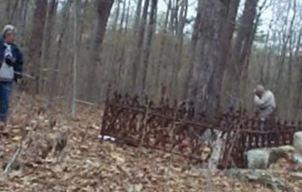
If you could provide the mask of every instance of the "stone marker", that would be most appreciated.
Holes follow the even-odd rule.
[[[288,159],[292,159],[292,155],[295,149],[291,146],[288,145],[284,146],[269,148],[262,148],[249,150],[247,153],[248,167],[248,168],[253,169],[265,169],[269,168],[270,165],[276,163],[278,160],[283,158]]]
[[[263,148],[259,149],[254,149],[250,150],[247,152],[248,168],[253,169],[266,169],[268,167],[268,163],[269,159],[270,150],[266,148]]]
[[[294,159],[293,157],[294,162],[298,164],[302,164],[302,132],[297,132],[294,134],[293,143],[295,150]]]

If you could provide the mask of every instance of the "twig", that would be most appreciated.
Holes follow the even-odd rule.
[[[28,133],[24,136],[22,138],[20,141],[19,145],[11,160],[9,162],[5,168],[4,173],[4,174],[6,177],[11,169],[11,167],[15,162],[20,154],[22,150],[23,142],[28,136],[30,132],[26,132]]]
[[[15,153],[12,158],[7,165],[4,171],[4,174],[6,177],[11,169],[12,164],[13,166],[13,162],[14,164],[16,160],[21,152],[22,146],[20,145]]]
[[[169,157],[168,174],[167,172],[168,175],[168,179],[167,184],[169,188],[169,185],[171,177],[172,161],[172,160],[174,157],[174,152],[173,154],[174,148],[174,146],[171,150],[171,155]],[[179,104],[177,104],[174,111],[172,124],[171,125],[171,129],[172,135],[175,135],[176,123],[176,119],[177,115],[178,107]]]
[[[130,179],[131,179],[131,175],[125,170],[124,169],[124,168],[119,165],[116,165],[116,166],[118,169],[119,170],[124,174]]]
[[[79,103],[80,103],[92,106],[96,106],[99,104],[91,102],[79,99],[76,99],[76,102]],[[53,99],[55,100],[59,100],[66,99],[66,97],[64,96],[60,96]],[[45,98],[41,98],[42,100],[46,101],[49,99]]]
[[[143,134],[140,141],[139,146],[142,147],[144,143],[145,135],[146,137],[146,132],[148,131],[147,128],[147,121],[149,117],[149,106],[147,103],[146,107],[145,116],[144,116],[142,128]]]
[[[33,76],[26,73],[25,73],[13,72],[18,75],[23,75],[21,76],[26,77],[33,80],[37,79]]]
[[[76,99],[76,102],[88,105],[92,106],[96,106],[97,104],[91,102],[78,99]]]

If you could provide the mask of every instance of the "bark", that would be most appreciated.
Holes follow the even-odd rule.
[[[123,32],[124,42],[120,56],[119,61],[123,63],[119,63],[119,73],[121,78],[120,81],[121,92],[126,92],[127,89],[130,88],[130,78],[130,73],[132,72],[131,65],[132,65],[131,60],[131,56],[133,55],[135,44],[136,30],[134,29],[129,33],[127,32],[132,28],[128,26],[131,20],[131,12],[130,14],[131,8],[131,0],[127,0],[127,8],[124,17],[125,22],[124,23],[124,28]],[[131,41],[128,41],[129,34],[132,34],[131,35]],[[131,43],[131,47],[130,49],[128,48],[130,43]],[[130,42],[128,43],[125,42]]]
[[[142,0],[138,0],[136,10],[135,16],[135,20],[133,28],[136,32],[137,34],[138,32],[139,26],[141,14],[142,4],[143,1]]]
[[[179,0],[171,0],[171,12],[170,17],[169,28],[169,32],[173,35],[176,33],[178,21],[177,15],[178,16],[179,7],[178,6]]]
[[[53,34],[55,20],[58,2],[57,0],[51,0],[48,5],[48,7],[45,25],[44,33],[43,38],[44,36],[44,40],[42,46],[41,63],[41,67],[45,68],[48,66],[48,62],[50,57],[50,49],[52,38],[52,32]],[[46,83],[45,80],[42,80],[40,84],[41,84],[41,87],[40,88],[42,89],[46,87]],[[43,76],[48,76],[48,74],[44,74],[45,75]],[[43,74],[38,75],[41,76],[43,75]]]
[[[112,27],[113,31],[114,32],[115,32],[117,28],[118,23],[120,15],[120,4],[121,4],[120,0],[118,0],[117,5],[115,10],[115,14],[113,24],[113,29]]]
[[[89,9],[88,10],[89,0],[85,0],[85,1],[81,3],[80,20],[79,27],[80,32],[79,33],[79,42],[82,43],[83,37],[82,39],[83,35],[83,34],[85,30],[85,25],[84,25],[86,17],[87,17]],[[82,50],[80,46],[79,50],[80,50],[79,52],[83,51]]]
[[[243,70],[240,75],[240,88],[239,92],[242,97],[241,96],[242,99],[240,100],[245,100],[245,98],[243,98],[244,94],[249,92],[249,90],[247,90],[248,80],[249,76],[248,73],[250,62],[251,55],[253,44],[253,43],[255,39],[260,22],[261,14],[262,16],[262,11],[266,8],[267,2],[268,1],[263,1],[262,5],[260,6],[255,17],[254,22],[251,38],[249,38],[247,45],[245,48],[247,53],[245,56],[243,63]],[[243,107],[247,107],[246,103],[239,106]],[[262,79],[260,76],[260,83]],[[263,84],[265,84],[264,81]]]
[[[68,0],[63,8],[62,15],[61,30],[57,37],[57,43],[55,57],[53,65],[53,69],[51,73],[50,82],[50,90],[51,90],[48,96],[48,107],[50,107],[51,109],[54,99],[55,94],[56,96],[57,90],[58,78],[58,74],[59,68],[61,64],[61,60],[60,60],[62,53],[63,41],[66,35],[67,28],[65,26],[69,21],[69,14],[72,2],[72,0]]]
[[[201,5],[202,5],[201,1],[198,1],[197,13],[195,19],[193,27],[193,30],[191,38],[191,42],[189,50],[189,63],[187,75],[185,78],[184,83],[184,94],[183,98],[186,99],[188,99],[191,90],[190,87],[190,83],[193,79],[193,74],[194,64],[193,64],[196,53],[197,41],[198,43],[200,27],[201,19]]]
[[[271,32],[272,24],[273,20],[271,19],[269,26],[269,30],[268,28],[265,40],[264,53],[264,59],[263,57],[264,63],[261,68],[261,74],[260,81],[263,85],[264,82],[269,82],[269,78],[267,72],[268,74],[269,64],[269,60],[271,52],[271,48],[269,46],[269,41],[271,37]]]
[[[302,83],[302,66],[300,65],[298,69],[298,82],[296,88],[296,98],[294,103],[296,107],[295,109],[294,117],[295,119],[299,117],[300,116],[299,111],[301,108],[301,104],[302,86],[301,81]],[[300,49],[301,49],[302,45],[301,43],[302,39],[302,29],[300,29],[298,40],[296,47],[297,47],[296,52],[296,54],[298,54]],[[301,56],[297,56],[299,57],[296,57],[296,63],[301,63]]]
[[[126,8],[127,2],[128,1],[124,0],[123,3],[122,13],[119,25],[119,32],[121,33],[122,32],[124,27],[123,28],[124,24],[126,15]]]
[[[59,0],[51,0],[48,10],[47,24],[45,38],[45,62],[48,62],[49,60],[50,55],[49,52],[50,47],[53,34],[55,21],[57,11],[58,1]]]
[[[18,17],[18,21],[21,23],[17,26],[19,26],[20,36],[23,37],[25,37],[27,25],[27,21],[28,9],[29,0],[22,0],[20,6],[20,11]],[[25,44],[26,40],[25,38],[22,38],[21,45],[21,46]]]
[[[196,108],[200,111],[207,110],[209,115],[213,115],[219,109],[221,84],[226,63],[225,62],[228,56],[228,50],[230,50],[232,37],[233,36],[234,26],[239,4],[239,0],[231,0],[229,1],[202,1],[201,6],[201,17],[199,25],[199,37],[197,47],[197,51],[198,53],[194,59],[193,79],[190,84],[190,96],[195,102]]]
[[[138,73],[141,61],[143,45],[144,40],[145,36],[146,27],[148,11],[150,0],[145,0],[142,16],[139,29],[138,31],[137,42],[135,49],[136,50],[134,53],[134,60],[132,66],[132,90],[136,92],[140,91],[138,90],[141,85],[142,84],[138,82]]]
[[[129,20],[130,14],[131,2],[132,1],[128,0],[127,13],[126,12],[125,25],[125,34],[127,34],[129,25]]]
[[[72,79],[72,90],[71,109],[71,114],[72,118],[74,118],[76,114],[76,107],[77,89],[77,67],[78,63],[79,47],[79,33],[78,35],[79,30],[78,23],[79,25],[81,4],[80,0],[75,0],[74,7],[74,18],[73,41],[74,51],[73,56]]]
[[[277,70],[276,74],[274,77],[274,82],[273,87],[276,88],[279,84],[282,78],[284,67],[285,59],[287,50],[288,50],[289,37],[287,35],[287,28],[289,20],[289,16],[291,8],[291,4],[289,3],[286,9],[286,14],[285,18],[282,18],[282,26],[280,26],[280,31],[277,32],[278,40],[278,47],[277,54],[279,54],[279,61],[277,67],[276,65]],[[277,14],[281,14],[282,13],[275,13],[277,17]],[[284,17],[281,15],[280,15],[280,17]]]
[[[151,0],[151,9],[149,19],[148,31],[146,45],[144,52],[145,55],[144,56],[143,65],[144,63],[142,77],[143,77],[142,82],[142,91],[145,92],[147,76],[148,75],[149,61],[150,54],[152,45],[153,38],[155,31],[156,22],[157,6],[158,1],[156,0]]]
[[[174,53],[176,53],[172,60],[173,60],[172,72],[172,76],[170,84],[172,92],[171,91],[172,96],[171,94],[173,100],[177,98],[178,94],[177,89],[178,91],[178,78],[180,70],[182,58],[183,57],[182,52],[183,54],[183,44],[184,30],[187,19],[188,3],[188,1],[187,0],[183,0],[180,5],[179,15],[177,20],[176,41],[174,48]]]
[[[20,0],[11,1],[13,2],[13,3],[9,19],[9,23],[15,24],[16,26],[17,22],[17,16],[19,11],[20,13],[19,4],[21,3]]]
[[[91,54],[92,62],[90,67],[89,65],[90,70],[88,76],[89,74],[88,88],[87,93],[91,92],[91,96],[90,99],[96,99],[92,96],[97,97],[97,96],[101,90],[96,90],[95,86],[95,82],[97,81],[96,76],[97,72],[100,68],[102,64],[101,59],[102,45],[106,30],[107,24],[111,9],[113,5],[114,0],[98,0],[97,3],[97,21],[96,25],[95,34],[92,45]],[[95,90],[98,92],[93,91],[91,90]]]
[[[13,1],[9,0],[8,2],[7,0],[6,7],[5,13],[6,11],[5,18],[6,22],[12,23],[10,22],[12,22],[11,13]]]
[[[241,79],[243,71],[246,70],[248,66],[244,65],[244,62],[247,58],[250,49],[251,49],[252,44],[251,44],[253,37],[254,26],[255,28],[254,21],[256,16],[256,12],[258,0],[254,0],[250,1],[246,1],[245,4],[243,13],[240,19],[238,32],[233,49],[231,58],[230,59],[228,65],[229,68],[225,82],[230,82],[230,87],[226,91],[231,97],[228,104],[232,106],[236,105],[240,103],[240,83],[238,83]]]
[[[47,1],[43,0],[36,0],[35,3],[35,8],[33,22],[33,26],[29,45],[28,60],[28,69],[27,69],[31,75],[35,77],[35,83],[30,82],[29,84],[31,84],[33,88],[35,93],[39,92],[39,86],[40,79],[39,75],[40,73],[40,62],[43,39],[44,29],[46,19],[47,5]]]
[[[167,35],[168,37],[167,29],[169,21],[169,17],[171,10],[171,0],[169,0],[167,7],[167,9],[165,15],[165,19],[163,28],[161,34],[162,37],[160,43],[158,62],[155,76],[156,74],[155,86],[157,87],[159,94],[160,94],[161,94],[161,90],[164,85],[165,87],[166,80],[167,64],[164,60],[165,49],[166,47]]]
[[[261,17],[263,13],[270,5],[269,1],[268,0],[264,0],[262,4],[257,11],[257,13],[254,30],[253,37],[254,37],[251,42],[252,44],[256,36],[257,30]],[[268,47],[268,42],[270,37],[270,33],[272,21],[272,18],[268,26],[269,29],[267,31],[264,43],[264,50],[262,56],[263,56],[262,59],[265,60],[265,57],[267,53]],[[259,72],[260,70],[260,83],[264,84],[265,74],[265,70],[267,63],[264,62],[261,66]],[[250,53],[249,56],[250,58]]]
[[[293,9],[292,7],[293,15],[290,23],[288,35],[290,39],[289,42],[289,48],[288,65],[287,72],[286,77],[287,75],[286,83],[287,81],[286,90],[286,94],[284,94],[284,97],[288,97],[290,101],[291,99],[292,101],[291,87],[292,89],[292,69],[293,65],[294,43],[296,35],[294,33],[294,23],[296,19],[297,10],[296,9],[296,0],[293,0]],[[287,107],[287,117],[290,118],[292,106],[293,103],[287,104],[289,103],[285,104]]]
[[[293,106],[295,106],[293,115],[294,113],[294,119],[298,119],[296,118],[299,117],[299,109],[301,102],[301,100],[302,86],[300,82],[302,81],[302,69],[301,65],[298,69],[298,81],[297,85],[294,86],[295,90],[295,95],[293,99],[294,99]],[[301,30],[299,30],[294,54],[294,64],[302,63],[301,62],[301,56],[299,56],[299,53],[301,49],[302,45],[302,28],[299,29]]]
[[[296,0],[293,1],[293,6],[290,2],[289,4],[286,17],[286,21],[285,26],[290,18],[289,15],[292,10],[292,5],[293,7],[293,15],[291,18],[288,30],[287,32],[286,28],[283,32],[283,42],[281,54],[281,59],[278,68],[276,79],[274,86],[275,90],[276,89],[283,79],[282,77],[284,69],[285,61],[287,56],[288,50],[288,46],[290,42],[293,31],[293,25],[295,20],[296,14],[296,10],[295,12],[296,6]]]

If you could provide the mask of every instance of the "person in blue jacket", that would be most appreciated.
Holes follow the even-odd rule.
[[[10,98],[14,81],[17,82],[22,76],[23,57],[21,51],[15,43],[16,29],[13,25],[6,25],[2,32],[2,37],[0,40],[0,122],[6,122],[8,117],[9,105]]]

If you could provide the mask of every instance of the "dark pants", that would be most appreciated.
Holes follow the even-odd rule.
[[[14,84],[11,82],[0,82],[0,121],[5,123],[8,117],[9,105],[10,98],[12,90],[12,86]]]

